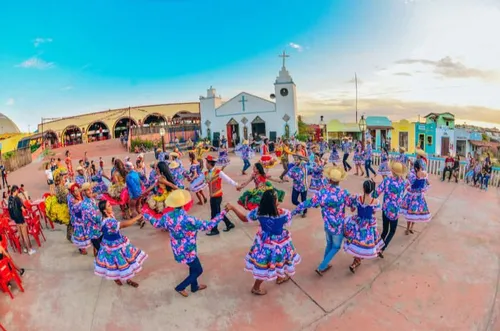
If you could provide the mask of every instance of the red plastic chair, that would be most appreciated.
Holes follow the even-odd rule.
[[[45,220],[45,225],[48,229],[50,224],[50,228],[53,229],[55,228],[54,225],[53,221],[48,217],[47,218],[45,202],[43,202],[37,205],[38,209],[38,211],[43,219]]]
[[[0,323],[0,330],[3,331],[8,331],[3,327]]]
[[[22,285],[22,282],[14,267],[10,263],[9,259],[3,258],[0,262],[0,287],[3,291],[8,293],[13,300],[15,298],[10,290],[8,285],[11,280],[15,281],[19,289],[24,293],[24,289]]]
[[[47,240],[46,239],[43,233],[41,223],[37,215],[33,214],[30,215],[30,216],[26,218],[26,222],[28,227],[28,235],[31,235],[35,240],[39,248],[40,246],[41,248],[41,244],[40,235],[41,235],[45,242]]]
[[[0,231],[4,234],[5,234],[13,250],[22,253],[21,245],[20,240],[19,233],[17,232],[17,228],[15,224],[14,225],[10,224],[10,219],[5,217],[1,217],[3,218],[0,218]]]

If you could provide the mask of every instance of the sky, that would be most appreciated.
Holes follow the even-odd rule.
[[[309,2],[301,0],[246,1],[222,0],[205,1],[193,0],[89,0],[85,1],[25,0],[0,3],[0,112],[8,116],[24,131],[33,130],[42,118],[61,117],[108,109],[151,104],[197,101],[213,85],[226,101],[241,91],[267,98],[274,90],[273,84],[282,63],[278,55],[284,50],[288,51],[287,67],[297,85],[299,112],[309,123],[318,123],[322,114],[327,119],[355,122],[356,91],[353,76],[358,76],[358,112],[367,116],[389,116],[392,120],[407,119],[414,120],[431,112],[453,112],[459,122],[500,127],[500,43],[496,35],[500,28],[500,0],[316,0]]]

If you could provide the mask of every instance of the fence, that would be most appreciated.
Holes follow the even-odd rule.
[[[445,162],[445,158],[432,157],[428,157],[427,173],[434,175],[441,176],[444,168]],[[500,167],[493,167],[489,186],[500,187]],[[466,167],[466,162],[461,160],[459,171],[459,178],[463,179],[465,177]],[[381,160],[380,153],[373,153],[373,165],[380,165]],[[412,162],[415,160],[415,156],[408,156]],[[391,153],[391,156],[397,155],[392,153]]]
[[[32,162],[32,157],[31,153],[30,148],[25,148],[27,149],[18,150],[11,152],[7,153],[3,155],[0,162],[5,168],[9,172],[14,171]]]

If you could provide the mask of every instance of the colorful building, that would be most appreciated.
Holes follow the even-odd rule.
[[[456,149],[456,155],[461,155],[459,156],[466,157],[469,153],[473,154],[475,150],[474,146],[476,141],[482,141],[482,132],[472,130],[468,128],[455,128],[455,142],[454,142]]]
[[[369,116],[366,118],[367,130],[372,140],[373,147],[376,149],[379,149],[387,144],[391,146],[390,142],[391,138],[392,123],[387,117],[381,116]]]
[[[391,150],[398,151],[402,147],[404,147],[408,153],[414,153],[416,144],[416,125],[406,120],[401,120],[398,122],[392,122],[393,129],[391,133]]]
[[[359,126],[357,123],[342,123],[337,120],[331,120],[327,125],[327,140],[330,141],[338,142],[345,136],[349,137],[353,140],[361,140],[361,134]]]
[[[3,114],[0,113],[0,154],[7,153],[16,150],[18,142],[19,141],[26,136],[30,134],[22,133],[14,122],[9,118]]]
[[[431,113],[425,116],[426,122],[426,152],[433,155],[446,156],[448,153],[454,155],[456,151],[455,142],[455,119],[453,114],[446,112],[444,113]],[[429,150],[428,152],[427,146]]]

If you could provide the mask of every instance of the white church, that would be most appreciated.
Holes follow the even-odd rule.
[[[200,96],[201,129],[203,137],[210,137],[213,143],[219,142],[222,135],[228,139],[228,146],[232,147],[253,135],[267,136],[271,141],[282,136],[288,137],[295,134],[298,130],[297,121],[297,97],[296,86],[285,65],[286,52],[279,56],[283,58],[283,64],[275,83],[275,93],[270,95],[274,102],[252,94],[242,92],[225,102],[216,93],[215,87],[208,89],[206,97]]]

